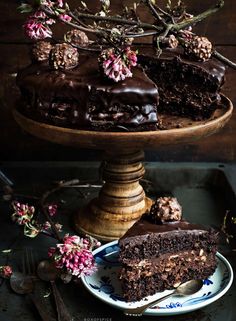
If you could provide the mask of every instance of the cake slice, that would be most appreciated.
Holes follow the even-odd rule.
[[[181,219],[181,208],[175,198],[167,197],[157,199],[153,206],[149,214],[145,215],[130,228],[123,237],[119,240],[120,252],[119,256],[122,267],[120,274],[120,278],[123,290],[124,296],[127,301],[138,301],[145,297],[167,289],[172,289],[182,282],[192,279],[204,279],[213,274],[216,268],[216,257],[218,233],[214,229],[205,227],[198,224],[193,224]]]

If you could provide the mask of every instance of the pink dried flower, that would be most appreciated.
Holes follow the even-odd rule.
[[[49,205],[48,206],[48,212],[50,216],[55,216],[57,213],[57,208],[58,208],[57,204],[51,204]]]
[[[63,7],[64,3],[64,0],[57,0],[57,3],[58,7]]]
[[[27,36],[31,38],[31,39],[38,40],[44,39],[52,36],[52,32],[49,26],[55,23],[55,20],[48,17],[43,11],[39,10],[38,9],[35,13],[30,16],[29,17],[23,26],[24,29]]]
[[[4,278],[10,278],[10,276],[11,276],[13,272],[11,266],[5,265],[7,266],[0,266],[0,276]]]
[[[130,50],[130,47],[126,47],[122,52],[116,52],[115,49],[111,48],[103,50],[101,54],[100,59],[101,66],[105,74],[108,78],[112,79],[116,82],[123,80],[128,77],[132,77],[131,67],[136,66],[137,62],[137,59],[136,52]]]
[[[12,203],[13,208],[15,212],[12,215],[12,220],[18,224],[20,225],[24,225],[28,223],[32,220],[35,210],[34,206],[30,206],[27,204],[22,204],[19,202],[16,201]]]
[[[28,37],[35,40],[39,40],[47,38],[49,38],[52,36],[52,32],[50,28],[46,25],[33,19],[28,19],[24,25],[23,27],[24,27],[25,32]]]
[[[42,225],[42,230],[46,230],[46,231],[50,229],[51,227],[51,225],[49,221],[45,221]]]
[[[63,225],[57,222],[56,224],[55,222],[55,227],[59,233],[60,231],[61,233]]]
[[[61,14],[57,17],[59,17],[59,19],[66,22],[70,22],[72,19],[69,15],[65,14]]]
[[[63,239],[63,243],[57,244],[55,248],[51,247],[48,252],[49,257],[51,257],[55,262],[57,268],[62,270],[62,272],[78,277],[82,275],[89,275],[93,273],[96,269],[95,261],[93,255],[91,251],[94,246],[99,246],[100,244],[98,241],[92,238],[81,238],[75,235],[73,236],[66,234]]]

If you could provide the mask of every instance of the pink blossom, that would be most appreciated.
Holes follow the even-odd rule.
[[[35,210],[36,209],[32,206],[27,205],[29,204],[22,204],[19,202],[13,202],[12,205],[15,212],[12,215],[12,220],[20,225],[24,225],[28,223],[32,220]]]
[[[59,19],[66,22],[70,22],[72,19],[69,15],[65,14],[60,14],[59,17]]]
[[[55,23],[55,20],[50,18],[41,10],[38,10],[32,14],[27,20],[23,26],[24,29],[27,36],[31,38],[31,39],[38,40],[44,39],[52,36],[52,32],[49,26]]]
[[[57,204],[51,204],[49,205],[48,206],[48,212],[50,216],[55,216],[57,213],[57,208],[58,208]]]
[[[101,65],[103,69],[104,73],[108,78],[112,79],[116,82],[123,80],[128,77],[132,77],[131,67],[136,66],[137,64],[137,59],[136,52],[130,50],[130,47],[126,47],[122,52],[114,52],[116,51],[112,48],[108,49],[102,51],[100,58]]]
[[[64,3],[64,0],[57,0],[57,4],[59,7],[63,7]]]
[[[55,262],[57,268],[62,270],[62,272],[78,277],[82,275],[89,275],[93,273],[96,269],[95,261],[93,255],[91,251],[94,246],[101,246],[99,242],[93,238],[81,238],[75,235],[71,236],[68,234],[64,236],[63,243],[57,244],[55,248],[50,248],[48,252],[49,257],[51,257]]]
[[[23,26],[24,29],[27,36],[32,39],[37,40],[44,39],[52,36],[52,32],[50,28],[46,25],[33,19],[28,19],[24,25]]]
[[[32,16],[31,14],[31,18],[44,19],[46,19],[47,15],[46,17],[45,11],[44,13],[42,10],[37,10]]]
[[[10,278],[10,276],[11,276],[13,272],[11,266],[7,266],[8,265],[4,266],[0,266],[0,276],[4,278]]]

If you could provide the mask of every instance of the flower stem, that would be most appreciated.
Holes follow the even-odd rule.
[[[200,22],[209,16],[216,12],[221,8],[222,8],[224,4],[224,0],[219,0],[216,4],[216,5],[210,8],[198,15],[190,19],[188,19],[180,23],[172,25],[172,29],[176,31],[181,31],[179,30],[184,29],[193,24]]]
[[[98,16],[91,14],[81,13],[77,11],[76,12],[77,17],[88,19],[90,19],[94,21],[106,21],[124,24],[127,25],[131,25],[146,29],[152,29],[161,31],[163,28],[159,26],[156,26],[152,24],[136,21],[125,19],[119,17],[113,16]]]
[[[167,27],[167,23],[165,21],[160,15],[157,11],[156,8],[155,8],[150,0],[143,0],[144,4],[146,4],[146,5],[150,10],[155,18],[165,27]]]
[[[219,51],[214,50],[212,54],[213,57],[214,55],[214,57],[230,67],[234,69],[236,69],[236,63],[233,62],[218,52]]]
[[[80,183],[81,182],[77,179],[72,179],[74,180],[66,181],[62,181],[58,183],[58,185],[54,188],[45,192],[42,197],[39,203],[41,209],[43,213],[51,225],[51,228],[55,236],[58,240],[58,241],[62,241],[62,239],[58,232],[57,228],[56,228],[55,224],[48,213],[45,203],[48,197],[52,194],[64,187],[67,187],[76,185]]]

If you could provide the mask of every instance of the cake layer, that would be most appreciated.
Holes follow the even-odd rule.
[[[126,78],[123,82],[116,83],[103,77],[98,70],[97,55],[81,55],[79,66],[71,70],[56,71],[51,69],[47,64],[33,64],[19,73],[17,79],[17,83],[27,101],[28,108],[23,109],[30,117],[58,125],[66,127],[109,130],[118,126],[122,126],[136,128],[140,126],[148,129],[150,124],[152,129],[156,129],[157,120],[158,90],[156,86],[146,75],[142,68],[136,67],[132,69],[133,74],[133,78]]]
[[[139,58],[139,62],[143,65],[147,74],[157,85],[159,89],[160,101],[158,109],[161,112],[167,112],[176,115],[188,116],[195,120],[201,120],[210,117],[216,108],[220,101],[219,91],[224,82],[225,66],[220,62],[213,58],[207,61],[203,62],[194,61],[187,58],[180,49],[175,49],[165,50],[159,58],[155,57],[154,50],[150,48],[146,48],[140,51],[142,53]]]
[[[194,267],[190,265],[183,266],[181,261],[179,266],[177,263],[175,268],[173,268],[171,272],[167,271],[163,273],[156,273],[149,276],[144,276],[140,279],[128,281],[125,279],[121,280],[121,284],[126,301],[138,301],[149,295],[153,295],[154,294],[168,289],[172,289],[180,284],[180,283],[188,281],[192,279],[205,279],[214,273],[216,266],[213,262],[209,263],[207,262],[204,266],[195,264]]]
[[[122,263],[128,264],[128,262],[136,259],[140,260],[156,258],[165,253],[171,253],[175,254],[177,252],[191,249],[192,250],[200,251],[201,249],[205,249],[209,252],[213,251],[215,252],[217,244],[217,234],[212,228],[208,229],[201,225],[197,224],[191,224],[184,220],[166,224],[161,224],[159,225],[150,223],[146,219],[142,218],[132,226],[119,241],[120,251],[120,259]]]
[[[193,270],[197,268],[200,271],[205,269],[205,267],[211,267],[216,265],[215,252],[208,253],[202,249],[200,251],[192,250],[186,251],[182,251],[175,254],[166,254],[162,255],[158,258],[146,260],[139,261],[135,260],[130,261],[127,265],[123,265],[123,267],[120,274],[120,278],[128,282],[140,280],[138,279],[142,278],[149,277],[159,273],[162,279],[172,279],[172,274],[174,274],[177,282],[179,282],[178,278],[183,274],[188,273],[188,269]]]

